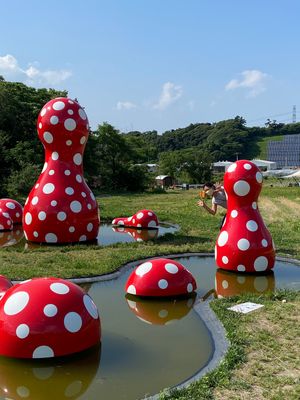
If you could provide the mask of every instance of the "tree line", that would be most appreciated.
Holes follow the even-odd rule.
[[[84,172],[89,185],[94,191],[136,191],[143,190],[153,184],[154,176],[148,173],[146,163],[158,163],[160,174],[167,174],[178,180],[189,183],[205,182],[211,178],[211,163],[220,160],[234,161],[237,155],[241,158],[251,159],[259,154],[258,140],[267,136],[294,134],[300,133],[300,124],[282,124],[268,120],[265,127],[247,127],[245,119],[240,116],[215,123],[195,123],[183,128],[167,131],[160,135],[155,131],[122,133],[107,122],[98,125],[96,131],[91,131],[84,155]],[[44,160],[44,151],[36,133],[36,122],[39,112],[45,103],[54,98],[68,95],[67,91],[59,91],[52,89],[36,89],[21,83],[7,82],[0,75],[0,154],[1,158],[0,177],[0,197],[8,196],[20,199],[26,197],[40,173]]]

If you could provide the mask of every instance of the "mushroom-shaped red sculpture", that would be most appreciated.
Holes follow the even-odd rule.
[[[14,225],[22,224],[22,222],[23,208],[21,204],[15,200],[7,198],[3,198],[5,199],[0,199],[0,212],[4,212],[8,214],[10,217]]]
[[[57,98],[48,102],[42,109],[38,117],[37,125],[39,137],[45,148],[45,163],[39,178],[28,196],[24,208],[23,223],[25,238],[30,241],[42,243],[66,243],[95,240],[98,234],[99,225],[98,206],[94,196],[84,180],[82,162],[83,154],[88,136],[88,120],[85,112],[76,101],[66,98]]]
[[[131,236],[134,240],[140,242],[152,240],[156,239],[158,235],[158,229],[141,229],[131,228],[120,226],[112,228],[114,232],[121,233],[126,233]]]
[[[260,294],[268,292],[273,292],[275,288],[275,282],[273,270],[264,275],[260,274],[248,274],[234,273],[230,271],[226,271],[221,269],[216,270],[215,283],[215,290],[218,297],[230,297],[246,293]]]
[[[0,300],[4,295],[7,290],[14,285],[12,283],[9,279],[2,275],[0,275]]]
[[[112,225],[119,225],[127,227],[142,228],[146,229],[153,228],[158,228],[159,222],[158,224],[158,219],[154,212],[152,210],[144,209],[140,210],[132,216],[130,217],[115,218],[112,222]]]
[[[13,223],[11,218],[7,212],[0,212],[0,232],[3,231],[12,230],[13,228]]]
[[[217,240],[215,251],[217,264],[220,268],[233,271],[255,273],[269,270],[273,268],[275,260],[275,253],[271,236],[264,223],[258,209],[257,201],[262,185],[262,175],[257,166],[253,163],[247,160],[239,160],[229,166],[224,176],[224,186],[228,199],[228,206],[226,220],[221,230]]]
[[[168,325],[174,321],[180,320],[188,314],[192,308],[196,298],[196,296],[191,297],[182,299],[149,299],[134,297],[130,295],[126,295],[126,300],[129,307],[132,312],[142,321],[149,324],[160,325]]]
[[[0,355],[17,358],[47,358],[68,355],[82,351],[100,343],[100,321],[97,308],[91,298],[78,286],[68,281],[56,278],[36,278],[16,285],[7,290],[0,302]]]
[[[145,262],[140,265],[132,272],[127,281],[125,288],[126,293],[139,296],[152,297],[168,297],[192,294],[197,288],[196,282],[193,276],[183,265],[176,261],[164,258],[157,259],[153,259]]]

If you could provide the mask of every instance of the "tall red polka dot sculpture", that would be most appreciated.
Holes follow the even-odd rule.
[[[94,196],[84,180],[83,173],[82,158],[88,135],[88,120],[86,114],[77,102],[66,98],[57,98],[48,102],[42,109],[38,117],[37,125],[39,137],[45,149],[45,162],[41,173],[26,201],[23,216],[23,226],[26,239],[33,242],[46,243],[63,243],[93,240],[97,237],[99,225],[98,206]]]
[[[219,268],[227,270],[251,273],[266,271],[273,268],[275,260],[275,252],[271,236],[263,221],[258,209],[257,200],[262,187],[262,174],[254,163],[246,160],[240,160],[230,165],[224,176],[224,188],[226,192],[228,200],[228,206],[226,220],[222,228],[218,237],[215,249],[216,262]]]

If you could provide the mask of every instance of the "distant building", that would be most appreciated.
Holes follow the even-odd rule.
[[[277,166],[276,162],[272,161],[255,159],[251,161],[262,171],[276,170]],[[213,163],[213,171],[216,172],[226,172],[227,168],[234,162],[228,161],[220,161]]]
[[[158,186],[162,188],[166,188],[172,186],[173,184],[173,180],[170,176],[166,175],[160,175],[155,178],[156,184]]]
[[[212,164],[213,170],[213,172],[223,172],[223,174],[232,163],[231,161],[217,161],[219,162],[215,162]]]
[[[279,168],[296,167],[300,167],[300,134],[295,134],[291,135],[287,135],[283,136],[281,140],[269,140],[267,147],[267,155],[268,159],[276,162],[278,167]]]
[[[136,164],[134,165],[141,166],[145,166],[147,167],[147,171],[151,173],[156,172],[157,172],[159,165],[157,164]]]

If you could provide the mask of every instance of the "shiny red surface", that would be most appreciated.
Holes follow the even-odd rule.
[[[115,218],[112,222],[113,225],[118,225],[127,227],[144,228],[154,228],[158,227],[158,219],[154,212],[152,210],[144,209],[136,212],[133,216],[127,217],[125,217]]]
[[[15,200],[7,198],[2,198],[4,199],[0,199],[0,212],[3,212],[8,213],[14,225],[21,224],[22,224],[22,222],[23,208],[21,204]]]

